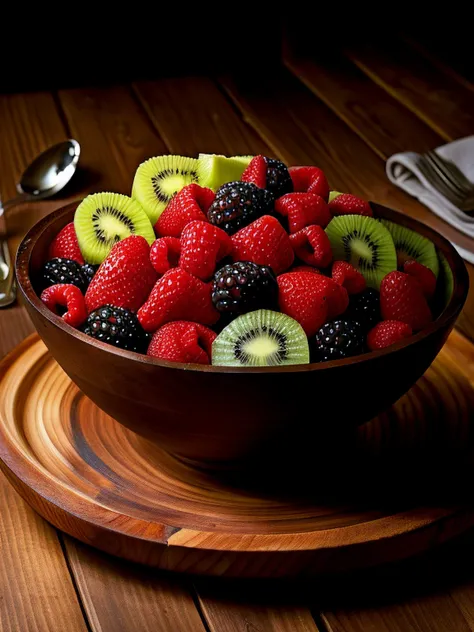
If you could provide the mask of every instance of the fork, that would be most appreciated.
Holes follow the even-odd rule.
[[[433,151],[429,151],[423,156],[434,173],[443,180],[446,189],[450,190],[450,199],[456,200],[455,205],[462,210],[469,213],[474,207],[474,184],[469,181],[454,163],[443,158]]]
[[[456,207],[467,214],[474,213],[474,186],[471,185],[471,190],[464,188],[462,191],[455,186],[439,168],[434,167],[433,160],[429,160],[425,155],[420,155],[417,165],[420,171],[433,187],[437,190]]]

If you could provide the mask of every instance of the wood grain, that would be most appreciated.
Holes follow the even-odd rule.
[[[351,59],[373,80],[429,125],[443,138],[448,141],[472,134],[474,127],[474,93],[452,77],[433,65],[430,61],[400,39],[392,38],[389,34],[385,34],[379,45],[359,46],[350,49],[348,53]]]
[[[70,563],[75,571],[75,578],[93,632],[176,632],[206,632],[185,581],[180,578],[162,577],[155,572],[105,555],[99,555],[92,549],[64,535]]]

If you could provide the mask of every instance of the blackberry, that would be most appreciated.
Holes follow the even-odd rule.
[[[362,326],[363,330],[367,332],[381,320],[380,307],[379,292],[372,288],[367,288],[363,292],[351,296],[349,305],[345,315],[348,319],[356,321]]]
[[[278,284],[272,269],[267,266],[263,266],[250,262],[241,261],[224,266],[215,273],[212,286],[212,301],[218,312],[236,315],[264,308],[272,310],[278,308]]]
[[[89,285],[96,273],[99,267],[99,265],[94,265],[86,263],[82,265],[82,273],[86,281],[87,285]]]
[[[83,292],[86,290],[88,283],[85,277],[80,264],[73,260],[64,258],[54,258],[44,264],[42,272],[41,281],[43,289],[56,284],[72,284],[76,286]]]
[[[288,169],[284,163],[278,160],[266,157],[264,157],[267,165],[266,180],[266,188],[273,194],[276,199],[285,194],[293,192],[293,183]]]
[[[315,361],[320,362],[331,360],[335,360],[361,354],[365,352],[365,334],[362,328],[358,322],[343,319],[328,322],[319,329],[315,336],[314,343],[314,357]]]
[[[123,308],[110,305],[104,305],[90,313],[86,321],[84,328],[84,333],[99,341],[105,342],[119,348],[146,354],[147,347],[149,342],[149,337],[142,328],[135,314]]]
[[[231,235],[260,217],[267,214],[272,214],[274,201],[273,195],[266,190],[258,187],[252,183],[237,181],[225,184],[218,189],[216,196],[208,211],[208,217],[209,221]]]

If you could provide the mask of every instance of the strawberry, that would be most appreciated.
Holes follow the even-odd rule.
[[[191,274],[205,281],[209,280],[215,271],[217,262],[229,255],[232,251],[232,243],[231,239],[227,233],[218,227],[203,221],[195,220],[187,225],[183,231],[180,239],[181,247],[181,255],[179,261],[179,266]]]
[[[332,260],[332,253],[330,241],[323,228],[317,225],[313,225],[304,228],[294,234],[290,235],[290,241],[295,255],[304,262],[314,267],[323,268],[329,265]]]
[[[386,320],[377,324],[374,328],[369,331],[367,338],[367,344],[370,350],[375,350],[387,347],[403,339],[410,337],[412,334],[412,328],[407,323],[394,320]]]
[[[67,307],[67,311],[62,316],[63,320],[68,324],[76,328],[83,324],[87,317],[84,297],[77,286],[70,284],[56,284],[45,289],[41,295],[41,299],[48,308],[55,313],[58,314],[57,306]]]
[[[150,261],[150,247],[144,237],[133,235],[115,244],[109,254],[99,268],[86,291],[85,300],[88,313],[103,305],[108,304],[118,307],[122,307],[131,311],[137,311],[147,298],[157,278],[157,274]]]
[[[174,321],[166,324],[155,332],[148,348],[147,355],[161,359],[175,362],[205,364],[211,364],[212,344],[217,336],[212,330],[200,324],[186,321]]]
[[[292,268],[289,272],[307,272],[316,274],[320,275],[321,273],[319,270],[313,267],[305,265],[299,265],[301,266],[296,266]]]
[[[220,313],[214,308],[211,297],[211,284],[202,281],[180,268],[173,268],[167,272],[155,284],[147,300],[138,311],[138,319],[144,330],[148,332],[154,332],[165,323],[176,320],[188,320],[202,324],[211,325],[217,322]]]
[[[203,187],[193,183],[184,187],[173,197],[159,218],[154,227],[158,237],[166,236],[179,237],[184,228],[190,221],[195,220],[207,221],[207,212],[215,198],[215,194],[211,189]]]
[[[233,248],[232,255],[234,261],[249,261],[262,265],[266,265],[272,268],[273,272],[277,275],[288,269],[293,262],[294,258],[293,250],[288,235],[276,218],[265,215],[238,231],[232,237]]]
[[[317,167],[313,166],[297,166],[295,167],[290,167],[289,171],[293,184],[294,192],[308,192],[316,194],[322,197],[326,201],[328,200],[329,192],[329,184],[323,171]]]
[[[181,244],[180,239],[173,237],[163,237],[158,239],[152,244],[150,252],[150,260],[156,272],[161,275],[165,273],[170,269],[178,266],[181,249]]]
[[[68,224],[59,232],[51,243],[49,248],[48,259],[63,258],[76,261],[82,266],[85,262],[80,250],[74,226],[74,221]]]
[[[275,211],[281,215],[287,217],[290,233],[295,233],[309,225],[318,225],[325,228],[330,221],[332,217],[327,204],[320,196],[313,193],[289,193],[279,198],[275,203]]]
[[[337,194],[334,197],[331,193],[332,200],[330,197],[329,205],[329,209],[333,216],[351,214],[355,214],[373,217],[373,212],[368,202],[354,195],[347,193],[341,193],[333,192]]]
[[[334,261],[332,268],[332,277],[337,283],[346,288],[349,295],[358,294],[366,289],[366,281],[363,275],[349,263],[345,261]]]
[[[320,290],[320,286],[318,282],[319,276],[311,273],[301,272],[283,274],[278,277],[279,293],[279,304],[281,311],[299,322],[308,337],[313,336],[326,321],[328,317],[328,306],[327,299]]]
[[[425,296],[428,300],[432,298],[436,289],[436,278],[432,270],[414,260],[409,260],[404,263],[403,268],[404,272],[417,279],[421,286]]]
[[[241,179],[242,181],[251,182],[257,186],[261,188],[265,188],[266,184],[266,179],[267,165],[264,156],[258,155],[253,158],[243,173]]]
[[[381,312],[383,320],[397,320],[409,324],[414,332],[423,329],[432,319],[432,315],[420,284],[415,278],[405,273],[397,271],[393,271],[385,276],[381,283],[380,290],[380,300]]]

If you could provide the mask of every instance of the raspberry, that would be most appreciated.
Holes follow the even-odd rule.
[[[365,335],[358,322],[342,319],[332,321],[325,324],[319,329],[315,336],[314,343],[314,357],[315,361],[320,362],[345,358],[361,354],[365,352]]]
[[[180,237],[183,230],[188,223],[193,220],[207,221],[207,213],[215,197],[214,193],[211,189],[203,187],[193,183],[186,186],[177,193],[171,200],[159,218],[154,227],[157,236],[161,237],[165,236]]]
[[[290,167],[289,171],[293,184],[293,188],[295,192],[308,192],[316,194],[322,197],[324,201],[327,201],[329,196],[329,184],[323,171],[317,167],[311,166],[296,166],[294,167]]]
[[[68,310],[61,316],[65,322],[73,327],[79,327],[85,320],[87,316],[84,298],[80,290],[77,286],[70,284],[56,284],[45,289],[41,295],[41,299],[48,308],[53,312],[58,314],[58,307],[64,307]]]
[[[44,264],[41,276],[41,281],[42,287],[46,287],[59,284],[70,284],[74,285],[84,292],[87,286],[87,281],[80,264],[74,260],[62,258],[54,258]]]
[[[144,305],[138,310],[138,318],[145,331],[153,332],[166,323],[175,320],[188,320],[202,324],[211,325],[217,322],[219,314],[212,304],[211,295],[211,284],[202,281],[180,268],[173,268],[157,281]]]
[[[181,243],[179,238],[173,237],[161,237],[152,244],[150,252],[150,260],[153,267],[157,273],[161,275],[165,273],[170,269],[178,266],[181,249]]]
[[[366,332],[381,320],[380,309],[380,299],[379,292],[372,288],[368,288],[361,293],[351,296],[348,309],[345,314],[347,319],[357,321]]]
[[[242,181],[249,182],[253,183],[260,188],[266,188],[266,182],[267,164],[264,156],[258,155],[253,158],[243,173],[241,179]]]
[[[142,328],[135,314],[123,308],[110,305],[104,305],[89,314],[84,330],[85,333],[95,339],[123,349],[141,353],[145,353],[149,340],[149,338]]]
[[[217,335],[210,329],[200,324],[186,321],[176,321],[164,325],[155,332],[148,348],[147,355],[168,361],[186,363],[211,364],[212,352],[212,344]]]
[[[386,275],[381,283],[380,290],[380,297],[381,313],[384,320],[397,320],[409,324],[414,331],[422,330],[432,320],[432,315],[420,284],[414,277],[399,271],[395,271]]]
[[[212,300],[216,308],[220,312],[236,315],[259,309],[265,309],[276,310],[278,305],[278,286],[276,278],[271,268],[250,262],[242,261],[227,265],[216,272],[212,286]]]
[[[296,233],[290,236],[290,240],[294,253],[299,259],[312,266],[319,268],[323,268],[329,265],[332,260],[332,254],[331,245],[328,237],[323,228],[317,225],[305,227]]]
[[[345,287],[349,295],[359,293],[366,289],[366,282],[364,276],[349,263],[345,261],[337,261],[333,263],[332,270],[332,278],[343,287]]]
[[[211,224],[216,225],[230,235],[234,234],[242,228],[250,224],[255,220],[266,214],[272,212],[274,201],[273,196],[267,191],[256,186],[255,184],[246,182],[231,182],[220,187],[217,192],[215,199],[208,211],[208,218]]]
[[[339,193],[334,196],[332,200],[330,198],[329,209],[333,216],[349,214],[355,214],[373,217],[373,212],[368,202],[358,197],[348,193]]]
[[[384,348],[394,344],[403,339],[410,337],[412,334],[412,328],[406,323],[394,320],[387,320],[379,323],[368,333],[367,340],[367,344],[370,350],[375,350]]]
[[[71,222],[64,227],[56,236],[50,245],[48,258],[50,259],[59,258],[73,260],[81,265],[84,264],[84,259],[80,250],[74,226],[74,222]]]
[[[280,197],[285,194],[293,191],[293,184],[288,169],[284,163],[278,160],[262,156],[256,156],[250,163],[244,172],[241,179],[242,181],[251,182],[264,189],[271,192],[275,199]]]
[[[268,215],[264,215],[232,236],[233,249],[232,254],[233,261],[251,261],[260,265],[270,266],[276,275],[282,273],[292,265],[294,258],[293,250],[288,235],[276,218]]]
[[[433,297],[436,289],[436,278],[432,270],[414,260],[404,262],[403,271],[418,280],[425,296],[428,300]]]
[[[307,226],[314,225],[318,225],[325,228],[332,218],[327,204],[320,196],[313,193],[291,193],[283,196],[275,201],[275,211],[281,215],[287,217],[290,233],[295,233]]]
[[[313,267],[304,265],[299,265],[301,266],[296,266],[292,268],[289,272],[307,272],[316,274],[320,275],[321,273],[319,270]]]
[[[191,274],[205,281],[209,280],[215,271],[217,262],[230,254],[232,250],[232,241],[228,234],[218,227],[203,221],[192,221],[185,228],[180,238],[181,248],[181,255],[179,261],[179,266]]]

